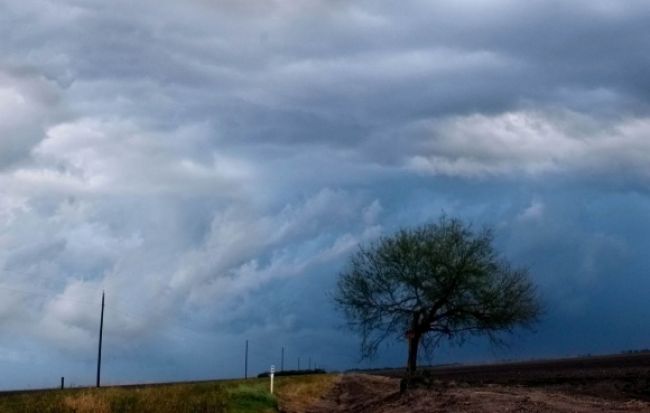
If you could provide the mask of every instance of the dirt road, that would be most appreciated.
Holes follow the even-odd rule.
[[[575,395],[548,389],[495,385],[463,387],[451,387],[412,391],[404,395],[399,395],[399,380],[384,377],[356,374],[342,375],[331,391],[315,404],[303,412],[286,412],[290,413],[330,413],[334,412],[367,413],[423,413],[448,412],[452,413],[493,412],[574,412],[578,413],[597,412],[650,412],[650,403],[636,400],[617,401],[582,395]]]
[[[320,400],[304,412],[286,412],[289,413],[314,413],[355,412],[375,412],[378,407],[395,400],[399,399],[399,379],[376,376],[357,374],[347,374],[341,376],[333,389]]]

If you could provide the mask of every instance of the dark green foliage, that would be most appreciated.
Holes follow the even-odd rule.
[[[335,300],[346,316],[351,326],[360,333],[362,340],[362,357],[372,356],[381,342],[390,336],[409,339],[409,370],[414,371],[418,346],[433,349],[442,339],[462,341],[470,335],[486,335],[493,341],[499,341],[499,333],[518,327],[529,327],[538,319],[540,308],[538,297],[526,269],[513,267],[496,253],[493,247],[493,236],[490,230],[474,231],[460,220],[442,217],[437,223],[400,231],[390,237],[383,237],[366,247],[362,247],[351,257],[348,267],[340,274]]]

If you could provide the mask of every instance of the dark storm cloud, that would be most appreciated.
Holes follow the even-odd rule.
[[[642,283],[644,234],[634,222],[644,221],[650,172],[648,49],[649,5],[641,1],[484,1],[424,2],[289,0],[113,2],[0,1],[0,227],[0,328],[12,334],[0,339],[0,362],[12,369],[52,345],[56,352],[41,363],[68,367],[80,382],[92,380],[84,372],[94,353],[97,297],[102,289],[109,293],[107,333],[114,364],[106,370],[111,381],[238,375],[240,366],[232,358],[245,338],[266,343],[252,365],[264,369],[286,344],[295,355],[323,354],[335,368],[355,363],[354,337],[340,329],[342,322],[326,297],[342,262],[357,244],[404,226],[430,221],[444,211],[481,224],[495,225],[504,254],[531,269],[554,310],[539,330],[550,332],[545,343],[557,353],[612,351],[644,342],[640,327],[629,321],[646,315],[619,302],[639,303],[641,290],[623,288],[610,274],[618,271],[627,284]],[[606,343],[595,339],[595,320],[603,318],[607,308],[630,313],[616,325],[618,333],[632,338]],[[223,348],[204,363],[191,349]],[[563,336],[557,331],[581,324],[584,337]],[[399,342],[383,355],[385,362],[401,360]],[[553,354],[530,343],[522,346],[522,354]],[[18,380],[26,385],[39,383],[38,372],[31,372]],[[161,361],[172,358],[174,368],[160,368]]]

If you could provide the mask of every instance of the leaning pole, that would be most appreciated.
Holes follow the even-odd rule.
[[[105,297],[104,292],[102,292],[101,314],[100,319],[99,340],[98,349],[97,368],[96,383],[96,387],[100,387],[101,364],[102,348],[103,324]]]

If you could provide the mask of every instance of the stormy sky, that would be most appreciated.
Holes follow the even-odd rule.
[[[497,248],[514,264],[528,266],[548,311],[534,333],[516,333],[509,349],[493,349],[478,339],[461,348],[441,348],[433,362],[475,361],[604,353],[650,347],[650,35],[650,3],[644,0],[517,1],[513,0],[386,1],[380,0],[139,0],[0,0],[0,388],[57,386],[60,375],[73,385],[93,384],[101,292],[107,293],[103,378],[108,383],[235,377],[243,375],[243,343],[250,339],[250,373],[279,364],[280,348],[286,346],[285,368],[296,368],[297,357],[331,369],[405,364],[405,342],[388,341],[375,361],[359,363],[359,340],[335,310],[330,296],[339,271],[357,245],[401,228],[431,222],[443,213],[495,228]]]

